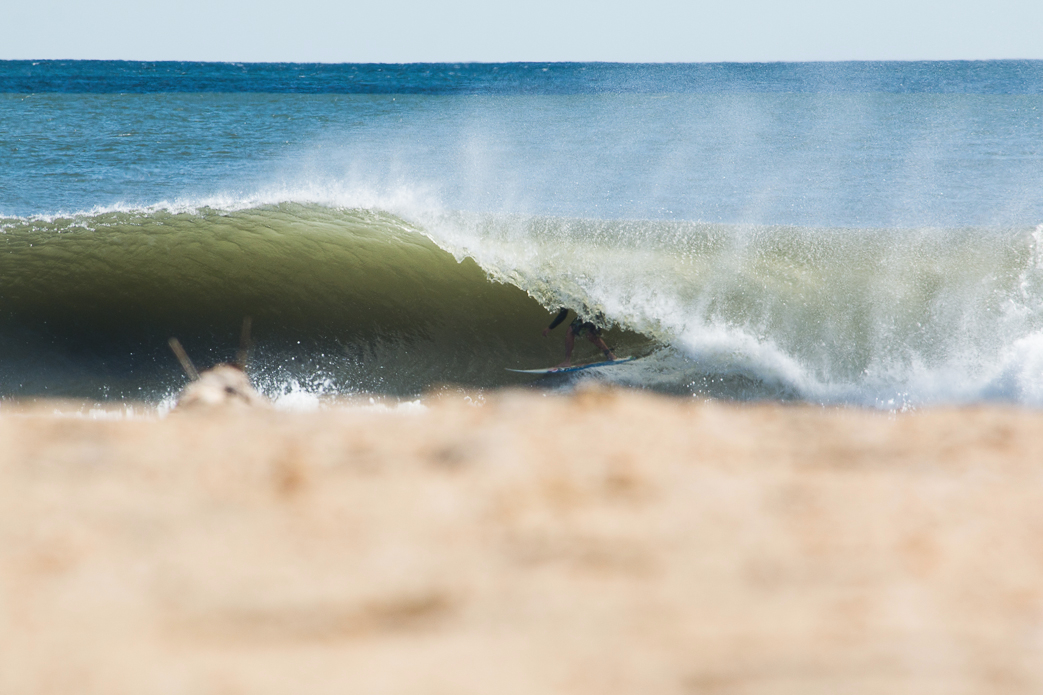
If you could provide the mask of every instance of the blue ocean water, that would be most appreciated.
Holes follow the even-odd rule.
[[[202,364],[231,356],[240,317],[255,317],[255,373],[269,393],[386,393],[408,396],[445,382],[483,388],[527,383],[503,368],[547,366],[561,360],[562,343],[538,335],[558,305],[604,322],[614,348],[643,359],[594,378],[700,397],[794,399],[901,407],[926,403],[998,400],[1040,406],[1043,398],[1043,61],[881,63],[340,65],[5,61],[0,70],[0,396],[52,395],[163,400],[183,381],[165,343],[175,332]]]

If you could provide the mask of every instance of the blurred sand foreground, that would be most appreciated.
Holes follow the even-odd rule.
[[[701,404],[630,392],[590,391],[569,398],[505,392],[476,407],[459,396],[430,397],[424,412],[375,412],[349,407],[302,414],[248,408],[173,414],[163,419],[94,420],[55,416],[44,406],[0,406],[0,694],[368,694],[483,695],[732,693],[853,694],[1043,693],[1043,413],[993,407],[935,410],[903,415],[801,406]]]

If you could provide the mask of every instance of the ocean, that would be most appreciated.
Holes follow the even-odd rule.
[[[0,61],[0,400],[44,396],[164,404],[186,383],[167,341],[176,336],[200,369],[235,357],[242,318],[252,317],[251,377],[278,402],[305,403],[345,394],[409,400],[430,389],[526,387],[568,391],[584,378],[700,399],[797,401],[899,410],[927,405],[996,402],[1043,407],[1043,61],[635,65],[595,63],[348,65]],[[506,370],[553,366],[564,358],[564,326],[540,336],[561,305],[604,326],[607,343],[634,362],[573,377],[535,378]],[[575,361],[595,361],[601,353],[581,339]]]

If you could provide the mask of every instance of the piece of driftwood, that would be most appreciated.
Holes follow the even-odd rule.
[[[169,344],[191,382],[181,391],[177,400],[177,409],[205,406],[237,405],[260,406],[269,404],[268,400],[253,388],[245,369],[250,345],[251,318],[246,316],[242,325],[240,345],[235,363],[222,363],[199,373],[176,337],[170,338]]]
[[[182,391],[177,400],[177,409],[204,406],[236,405],[263,406],[269,403],[267,399],[253,388],[245,371],[236,364],[222,363],[199,374],[197,379],[189,383]]]

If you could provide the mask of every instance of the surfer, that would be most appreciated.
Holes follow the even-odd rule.
[[[589,321],[585,321],[578,315],[567,327],[566,334],[566,349],[565,360],[556,368],[565,368],[571,366],[571,356],[575,346],[575,337],[585,337],[602,351],[607,360],[615,361],[616,357],[601,337],[601,328]],[[563,307],[548,327],[542,331],[542,336],[547,337],[551,331],[563,322],[568,314],[569,308]]]

